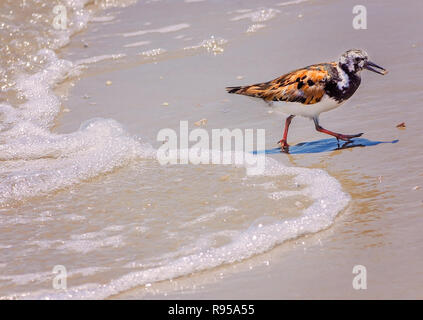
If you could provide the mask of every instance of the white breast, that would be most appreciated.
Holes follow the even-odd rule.
[[[307,105],[295,102],[290,102],[276,101],[272,103],[272,107],[274,111],[278,113],[282,113],[288,115],[297,115],[305,117],[312,118],[317,117],[320,113],[328,111],[338,107],[342,104],[331,98],[326,95],[324,95],[321,101],[317,103]]]

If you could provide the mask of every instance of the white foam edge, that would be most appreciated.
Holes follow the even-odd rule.
[[[53,49],[57,49],[68,44],[72,35],[84,28],[92,17],[92,11],[84,9],[91,0],[67,0],[61,3],[74,12],[66,30],[54,30],[54,44],[51,49],[41,49],[37,54],[45,58],[45,67],[34,75],[23,74],[16,79],[16,88],[20,96],[25,98],[25,102],[17,107],[6,104],[0,104],[0,141],[0,158],[4,165],[0,169],[0,204],[53,191],[110,171],[143,154],[141,143],[126,133],[121,125],[110,119],[97,119],[91,120],[81,126],[80,130],[69,134],[56,134],[49,131],[60,112],[61,100],[53,91],[54,87],[66,79],[79,75],[86,64],[95,63],[107,59],[120,59],[123,54],[97,56],[72,62],[58,58]]]
[[[292,175],[297,184],[306,186],[303,190],[304,194],[314,200],[312,204],[304,210],[300,217],[279,221],[268,225],[252,224],[248,229],[241,233],[229,244],[216,248],[212,248],[179,258],[169,264],[140,271],[131,272],[119,278],[111,280],[109,284],[99,284],[91,283],[67,289],[60,292],[54,292],[46,290],[11,296],[10,298],[49,299],[99,299],[106,298],[143,285],[171,279],[214,268],[219,266],[241,261],[265,252],[286,241],[308,234],[319,232],[331,226],[339,213],[346,208],[350,200],[350,196],[344,192],[338,181],[323,170],[293,167],[286,167],[281,162],[266,156],[266,168],[263,176]]]
[[[0,205],[12,200],[18,200],[56,190],[112,170],[117,167],[121,166],[138,157],[146,154],[141,142],[128,135],[121,125],[112,119],[94,119],[84,123],[78,131],[67,134],[57,134],[50,131],[55,119],[60,111],[61,101],[53,91],[54,86],[71,76],[77,75],[80,71],[80,65],[76,65],[69,61],[59,59],[53,50],[43,49],[38,52],[46,58],[46,67],[33,75],[20,76],[17,80],[16,89],[27,101],[17,107],[6,104],[0,105],[0,113],[2,120],[0,130],[0,160],[4,162],[0,169]]]

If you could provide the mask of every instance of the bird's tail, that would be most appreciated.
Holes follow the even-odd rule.
[[[239,86],[235,86],[237,87],[226,87],[226,91],[229,93],[233,94],[237,94],[241,93],[243,87]]]

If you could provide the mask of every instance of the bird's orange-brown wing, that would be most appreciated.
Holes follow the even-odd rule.
[[[225,89],[230,93],[240,94],[264,99],[266,101],[276,101],[299,102],[305,104],[315,104],[321,100],[325,92],[324,90],[326,81],[328,81],[330,75],[325,64],[319,64],[306,67],[306,68],[296,70],[268,82],[256,84],[248,86],[236,87],[229,87]]]

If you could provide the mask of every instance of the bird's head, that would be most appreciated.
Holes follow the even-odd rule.
[[[339,59],[339,65],[342,69],[348,73],[352,73],[355,74],[360,72],[364,69],[366,69],[382,75],[385,75],[388,71],[382,67],[381,67],[370,61],[368,55],[365,51],[357,49],[353,49],[345,52]]]

